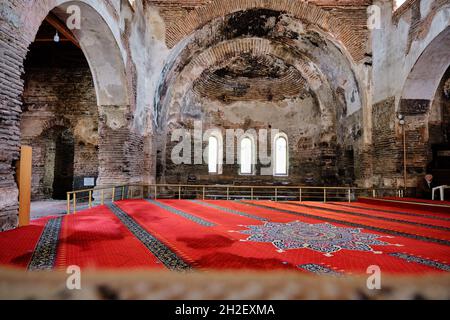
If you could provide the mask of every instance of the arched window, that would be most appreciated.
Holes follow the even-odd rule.
[[[208,149],[208,163],[209,173],[219,173],[219,143],[218,138],[214,136],[210,136],[208,142],[209,142]]]
[[[278,135],[274,140],[274,150],[275,154],[274,159],[275,162],[274,167],[274,175],[287,175],[288,173],[288,147],[287,138],[283,135]]]
[[[254,148],[252,139],[249,138],[249,137],[245,137],[241,140],[240,145],[240,173],[243,174],[253,174],[253,165],[254,161],[253,160]]]

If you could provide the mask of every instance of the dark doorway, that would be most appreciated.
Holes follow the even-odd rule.
[[[64,130],[60,130],[56,133],[55,150],[54,180],[53,183],[53,199],[66,199],[66,192],[73,190],[74,166],[74,138],[70,130],[66,129]]]

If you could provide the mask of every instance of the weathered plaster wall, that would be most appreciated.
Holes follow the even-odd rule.
[[[426,171],[431,159],[430,153],[432,141],[429,141],[430,122],[436,122],[431,115],[440,113],[438,103],[433,103],[439,86],[450,63],[450,2],[445,0],[409,0],[392,15],[391,1],[375,1],[374,3],[382,8],[382,18],[381,29],[372,31],[373,61],[373,161],[374,171],[373,182],[376,186],[395,187],[404,186],[402,129],[397,118],[398,114],[404,114],[407,146],[407,186],[412,187],[417,186],[417,181]]]
[[[392,15],[392,8],[391,1],[377,1],[373,3],[382,9],[382,19],[381,28],[372,32],[373,60],[373,81],[374,85],[373,94],[374,103],[377,103],[389,97],[395,97],[398,104],[404,90],[410,94],[415,94],[423,98],[432,99],[433,94],[430,95],[428,88],[410,88],[405,88],[406,81],[411,71],[426,48],[450,26],[450,4],[445,0],[419,0],[409,1],[400,9]],[[440,55],[432,58],[443,65],[448,64],[449,55],[439,50]],[[448,46],[448,40],[441,42],[441,46]],[[446,68],[440,68],[439,75],[443,75]],[[429,61],[428,66],[432,67],[433,61]],[[417,98],[413,96],[405,96],[404,98]],[[440,77],[436,75],[439,79],[436,85],[440,82]],[[428,85],[433,86],[433,82]]]
[[[198,30],[172,51],[165,76],[159,88],[160,98],[156,105],[160,127],[160,141],[158,174],[161,180],[167,182],[186,182],[188,175],[197,177],[197,181],[220,183],[244,182],[263,183],[278,181],[301,184],[343,184],[354,183],[356,175],[354,169],[355,149],[359,149],[362,133],[361,123],[366,91],[360,89],[365,86],[361,78],[363,67],[356,64],[350,56],[345,54],[346,48],[332,41],[328,33],[315,25],[305,24],[288,14],[266,9],[251,9],[240,11],[212,21]],[[195,120],[203,122],[204,128],[218,127],[224,132],[228,128],[256,129],[277,129],[286,133],[289,139],[290,171],[289,177],[275,179],[271,176],[261,176],[259,163],[254,177],[239,176],[238,165],[224,165],[223,175],[208,175],[207,165],[175,166],[172,161],[170,152],[175,143],[170,143],[172,131],[181,127],[190,128]]]

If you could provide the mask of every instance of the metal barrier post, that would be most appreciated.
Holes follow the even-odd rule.
[[[111,188],[112,192],[112,202],[116,201],[116,189],[119,188],[122,192],[119,199],[134,199],[140,196],[151,198],[151,193],[150,189],[154,187],[154,199],[158,199],[158,187],[164,187],[176,198],[176,192],[180,201],[183,197],[183,192],[190,196],[192,188],[195,196],[199,199],[206,200],[208,196],[215,199],[224,197],[220,190],[226,189],[226,200],[232,200],[238,198],[244,198],[252,200],[260,198],[267,198],[276,201],[284,201],[292,196],[295,200],[295,193],[298,192],[298,197],[300,202],[308,200],[308,191],[305,192],[306,200],[305,199],[303,189],[308,189],[308,187],[298,186],[294,187],[288,186],[277,186],[267,187],[252,185],[232,186],[234,185],[211,186],[211,190],[219,190],[208,195],[208,185],[157,184],[140,185],[125,185],[106,188],[79,190],[66,192],[67,214],[73,214],[77,212],[77,200],[78,194],[88,193],[88,207],[92,208],[99,203],[102,205],[109,201],[105,191]],[[313,198],[317,200],[321,188],[323,191],[323,202],[333,201],[334,198],[341,199],[338,201],[348,201],[349,203],[364,195],[368,197],[372,196],[373,198],[382,197],[388,190],[390,194],[394,193],[398,197],[403,197],[407,196],[407,189],[378,189],[374,187],[368,188],[342,187],[329,187],[319,186],[317,187],[309,187],[312,191]],[[100,196],[97,203],[94,198],[95,193],[100,191]],[[333,193],[328,196],[328,189]],[[82,194],[80,200],[84,201],[84,197]],[[201,197],[198,192],[202,193]],[[280,188],[282,192],[280,195]]]
[[[76,211],[76,193],[74,193],[73,196],[73,212],[75,215]]]

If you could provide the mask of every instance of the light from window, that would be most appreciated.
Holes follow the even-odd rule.
[[[208,163],[209,173],[218,173],[218,165],[219,155],[218,140],[216,137],[212,136],[210,138],[209,136],[208,155]]]
[[[253,172],[253,165],[252,161],[253,155],[253,144],[251,139],[247,137],[246,137],[241,140],[240,157],[240,170],[241,174],[252,174]]]
[[[283,137],[278,137],[275,141],[275,175],[287,175],[287,140]]]
[[[395,0],[394,3],[394,10],[396,10],[402,6],[406,1],[407,0]]]

